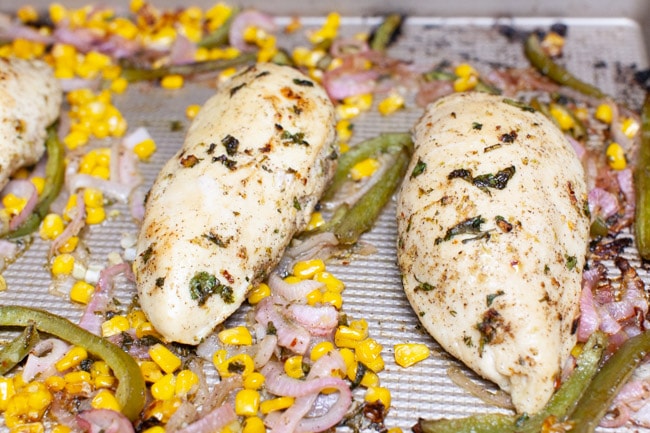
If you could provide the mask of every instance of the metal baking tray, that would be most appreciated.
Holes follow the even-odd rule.
[[[272,6],[258,1],[260,9],[278,11],[278,23],[286,23],[294,15],[300,15],[304,28],[290,36],[280,36],[277,44],[289,48],[296,45],[307,45],[304,31],[321,26],[326,11],[337,10],[343,13],[340,33],[350,35],[368,31],[380,21],[378,14],[395,11],[408,13],[401,36],[390,49],[390,55],[422,65],[432,66],[445,61],[453,62],[466,61],[485,68],[494,65],[526,66],[521,43],[509,41],[497,30],[500,24],[524,30],[547,27],[559,21],[569,26],[563,60],[575,74],[637,107],[642,95],[627,85],[630,72],[648,67],[646,36],[650,6],[645,0],[621,2],[615,6],[606,1],[580,2],[551,1],[542,6],[517,1],[499,2],[428,2],[410,1],[389,3],[363,0],[355,2],[322,2],[299,6],[290,1],[280,1]],[[395,241],[396,237],[395,207],[392,201],[384,210],[374,228],[362,237],[362,242],[374,246],[375,252],[369,255],[354,255],[345,261],[332,261],[327,268],[345,282],[344,311],[352,319],[366,318],[371,335],[382,344],[386,368],[380,375],[382,385],[390,388],[393,400],[385,425],[409,431],[419,417],[458,417],[495,410],[452,383],[446,372],[449,367],[462,365],[447,354],[422,330],[403,293],[396,263]],[[202,104],[212,93],[209,80],[199,83],[190,83],[180,90],[164,90],[146,83],[132,85],[126,94],[114,96],[114,102],[128,120],[130,130],[144,125],[155,139],[159,149],[149,162],[141,164],[145,190],[151,185],[160,167],[180,146],[189,123],[183,112],[188,104]],[[42,307],[77,321],[83,311],[65,298],[49,292],[49,273],[45,266],[48,246],[37,238],[25,255],[3,272],[9,288],[0,293],[0,303]],[[87,234],[91,263],[105,265],[110,252],[121,251],[120,239],[137,231],[126,205],[117,204],[111,207],[111,217],[100,226],[93,226]],[[404,109],[389,117],[383,117],[374,109],[355,119],[353,143],[391,131],[409,131],[423,111],[410,101]],[[393,345],[405,342],[422,342],[432,348],[432,357],[406,370],[396,365],[393,358]],[[130,303],[133,293],[118,287],[117,296],[124,304]],[[242,323],[247,307],[243,306],[227,323]],[[14,1],[0,0],[0,10],[14,10],[18,5]],[[161,8],[170,7],[181,2],[161,1],[152,3]],[[61,2],[72,8],[86,4],[77,0]],[[491,390],[495,386],[467,373]],[[638,268],[639,260],[631,254],[632,264]],[[648,273],[640,269],[641,276],[648,282]],[[42,7],[47,2],[37,1],[31,3]],[[623,429],[601,431],[650,431]],[[116,7],[124,7],[126,2],[121,0]],[[0,424],[0,433],[8,430]],[[94,145],[108,145],[97,140]]]

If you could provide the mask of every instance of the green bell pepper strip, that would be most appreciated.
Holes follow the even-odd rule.
[[[650,330],[626,340],[620,347],[602,366],[585,391],[567,420],[573,424],[572,433],[593,433],[621,388],[628,380],[633,372],[643,359],[650,351]]]
[[[116,345],[83,329],[64,318],[42,310],[25,307],[2,305],[0,309],[0,326],[34,326],[40,331],[57,337],[70,343],[84,348],[90,353],[104,360],[112,370],[118,381],[116,397],[123,414],[132,421],[137,420],[145,404],[145,395],[146,385],[139,366],[133,358]]]
[[[0,349],[0,375],[3,375],[12,369],[26,357],[39,340],[38,332],[34,326],[27,326],[20,335]]]
[[[450,72],[442,71],[437,69],[424,73],[422,76],[425,81],[454,81],[459,77],[455,74]],[[495,95],[499,95],[502,93],[501,90],[489,84],[488,84],[479,77],[475,89],[477,91],[491,94]]]
[[[370,49],[381,52],[385,51],[391,43],[399,31],[403,21],[403,17],[399,14],[389,14],[374,31],[369,42]]]
[[[10,239],[14,239],[31,234],[37,229],[43,219],[49,211],[51,203],[56,199],[60,192],[64,182],[65,174],[65,163],[64,161],[65,153],[62,142],[58,139],[57,128],[55,124],[48,128],[46,142],[47,159],[45,171],[45,185],[39,201],[33,211],[25,221],[14,230],[1,234],[0,237]]]
[[[232,11],[230,15],[222,25],[216,29],[211,33],[207,35],[198,42],[196,46],[203,48],[212,48],[222,46],[227,44],[229,40],[229,33],[232,21],[239,12],[239,10],[235,8]]]
[[[524,52],[531,65],[541,73],[555,82],[559,84],[573,89],[585,95],[600,99],[607,98],[606,94],[596,87],[577,78],[562,66],[558,64],[549,56],[543,50],[538,35],[533,32],[526,38],[524,45]]]
[[[232,59],[217,59],[178,65],[172,65],[151,69],[147,69],[125,66],[122,69],[121,76],[129,82],[133,82],[149,80],[156,80],[168,75],[180,75],[187,76],[221,70],[246,64],[255,62],[257,57],[257,53],[243,53]]]
[[[522,415],[518,416],[503,414],[486,414],[458,419],[421,420],[412,428],[415,433],[539,433],[545,420],[551,416],[562,419],[574,408],[580,398],[585,394],[591,380],[597,373],[599,363],[607,341],[606,336],[599,332],[595,332],[589,339],[578,358],[576,368],[540,412],[531,416]]]
[[[646,260],[650,260],[650,91],[646,94],[641,113],[641,136],[638,160],[634,174],[636,202],[635,215],[635,239],[639,255]]]

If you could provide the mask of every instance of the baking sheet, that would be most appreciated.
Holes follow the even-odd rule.
[[[452,383],[446,373],[448,367],[461,365],[450,357],[423,331],[402,292],[395,256],[396,227],[393,201],[384,211],[374,229],[362,237],[362,241],[376,248],[376,252],[366,256],[354,256],[328,264],[328,269],[345,282],[343,311],[352,319],[364,318],[369,322],[370,335],[382,343],[386,369],[379,374],[382,384],[391,390],[393,400],[386,427],[400,427],[408,432],[419,417],[457,417],[494,410]],[[510,25],[519,29],[544,28],[560,20],[553,18],[437,18],[415,17],[407,20],[401,37],[389,52],[392,56],[411,61],[417,65],[432,66],[444,61],[452,62],[467,61],[484,71],[492,64],[525,66],[521,43],[509,41],[498,32],[497,25]],[[563,60],[577,75],[635,106],[639,106],[642,96],[638,89],[632,91],[625,81],[634,70],[647,68],[648,63],[641,25],[628,18],[565,18],[560,21],[570,26]],[[183,114],[187,105],[203,103],[211,94],[210,81],[187,84],[183,89],[171,91],[144,84],[132,85],[126,94],[114,96],[114,102],[129,122],[129,131],[144,125],[157,142],[158,150],[149,162],[141,165],[147,190],[162,164],[180,147],[189,122]],[[0,303],[43,307],[77,322],[83,310],[49,291],[49,273],[45,267],[48,245],[36,238],[28,252],[4,272],[8,287],[0,296]],[[104,265],[110,252],[121,251],[120,239],[137,232],[126,205],[116,204],[108,210],[110,217],[104,224],[90,228],[87,235],[91,264]],[[421,109],[410,102],[405,109],[389,117],[381,117],[375,108],[354,120],[353,143],[390,131],[408,131],[421,114]],[[394,343],[423,342],[433,350],[431,358],[404,370],[394,363],[392,350]],[[278,45],[289,48],[296,45],[308,45],[304,36],[306,30],[322,25],[323,17],[304,17],[302,29],[293,35],[279,37]],[[378,18],[343,17],[340,35],[351,35],[366,31],[379,22]],[[134,294],[118,286],[117,297],[127,305]],[[244,307],[227,322],[232,325],[241,323],[248,307]],[[632,251],[628,256],[636,268],[639,263]],[[95,141],[94,145],[110,145],[110,141]],[[650,431],[623,429],[601,431]],[[647,281],[647,273],[640,269],[641,276]],[[0,433],[7,430],[0,421]],[[216,376],[211,371],[208,376],[213,380]],[[277,19],[286,23],[290,17]]]

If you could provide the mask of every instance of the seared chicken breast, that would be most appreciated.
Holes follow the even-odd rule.
[[[315,206],[334,172],[337,160],[334,109],[324,90],[296,69],[272,64],[259,64],[236,76],[206,102],[188,130],[183,146],[162,168],[148,196],[145,215],[137,243],[136,278],[141,306],[156,329],[168,340],[195,345],[238,308],[250,287],[262,279],[277,263],[294,234],[305,227]]]
[[[402,274],[405,293],[422,324],[441,346],[476,372],[508,391],[518,412],[534,413],[541,409],[552,394],[562,366],[576,342],[575,328],[578,318],[581,281],[588,241],[589,220],[586,203],[587,193],[582,166],[562,133],[543,115],[504,97],[478,93],[453,94],[431,104],[414,129],[414,155],[397,198],[398,238],[398,263]]]
[[[21,167],[36,163],[43,155],[45,151],[46,128],[58,118],[62,100],[62,90],[50,67],[42,61],[13,58],[0,58],[0,188],[4,187],[12,173]]]

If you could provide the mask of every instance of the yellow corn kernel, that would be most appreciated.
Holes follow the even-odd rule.
[[[8,403],[11,398],[16,392],[13,379],[9,377],[0,377],[0,413],[6,410]]]
[[[265,381],[265,377],[261,373],[257,372],[253,372],[244,378],[243,384],[244,388],[248,389],[257,390],[261,388]]]
[[[92,134],[96,137],[101,139],[110,136],[110,127],[107,120],[103,120],[99,120],[92,123],[91,130]]]
[[[323,298],[323,294],[320,289],[314,289],[306,295],[306,298],[307,304],[313,306],[322,302]]]
[[[478,83],[478,79],[476,75],[467,75],[469,76],[460,77],[454,80],[453,87],[455,92],[462,92],[469,91],[475,88]]]
[[[314,275],[313,279],[322,283],[324,283],[328,291],[336,292],[341,293],[344,289],[345,285],[342,281],[329,272],[323,271],[324,272],[319,272]]]
[[[79,371],[74,371],[67,373],[63,376],[67,384],[87,383],[88,385],[91,381],[91,377],[90,373],[86,371],[81,370]]]
[[[94,188],[85,188],[83,192],[83,198],[84,202],[87,207],[99,207],[103,206],[104,200],[102,191],[98,189]]]
[[[345,142],[349,141],[352,136],[353,128],[353,124],[347,119],[342,119],[337,122],[336,127],[337,135],[338,139]]]
[[[625,169],[627,164],[624,149],[617,142],[613,142],[607,147],[606,154],[609,166],[613,169],[616,170],[621,170]]]
[[[286,409],[293,405],[295,399],[292,397],[288,397],[280,397],[263,401],[260,404],[260,412],[265,415],[271,412]]]
[[[300,355],[297,355],[290,357],[285,361],[284,366],[284,370],[286,374],[290,377],[298,379],[304,377],[303,362],[303,357]]]
[[[179,397],[185,396],[191,392],[197,386],[199,382],[199,378],[197,374],[190,370],[185,369],[178,372],[176,378],[175,391],[175,395]]]
[[[379,386],[380,383],[379,376],[375,373],[369,370],[366,370],[360,382],[361,385],[366,388]]]
[[[187,106],[185,110],[185,114],[188,119],[194,119],[200,110],[201,106],[197,104],[192,104]]]
[[[555,120],[559,126],[563,131],[569,130],[575,126],[575,121],[565,108],[557,104],[551,104],[549,110],[551,115]]]
[[[338,119],[343,120],[348,120],[353,118],[359,115],[361,111],[358,107],[348,104],[342,103],[344,104],[337,104],[335,108]]]
[[[64,225],[63,220],[60,215],[52,213],[46,215],[41,224],[39,231],[41,238],[45,240],[51,240],[56,238],[62,233],[64,229]]]
[[[77,247],[79,242],[79,238],[76,236],[71,236],[71,237],[67,239],[65,243],[58,248],[58,252],[61,253],[70,253],[74,252]]]
[[[245,419],[243,424],[242,433],[266,433],[266,428],[262,419],[256,416],[250,416]]]
[[[319,227],[325,223],[325,221],[323,217],[321,212],[316,211],[311,214],[310,220],[306,228],[306,230],[313,230]]]
[[[116,411],[120,411],[120,406],[114,394],[110,391],[106,389],[102,389],[94,395],[91,401],[91,406],[96,409],[107,409]]]
[[[144,361],[140,363],[140,369],[146,382],[152,383],[156,382],[162,378],[163,376],[162,370],[160,368],[155,362],[151,361]]]
[[[360,320],[350,322],[349,326],[342,325],[337,327],[335,334],[335,342],[336,346],[340,347],[355,348],[358,344],[360,342],[367,338],[368,334],[368,325],[364,318]]]
[[[478,72],[470,65],[466,63],[462,63],[458,65],[457,65],[455,69],[454,70],[455,75],[459,77],[468,77],[472,75],[477,76],[478,76]]]
[[[608,103],[603,103],[598,106],[595,111],[594,117],[598,120],[602,122],[607,124],[611,124],[613,116],[612,108]]]
[[[332,342],[324,341],[317,344],[313,347],[311,351],[310,356],[311,361],[315,361],[319,359],[326,354],[334,350],[335,348]]]
[[[347,348],[340,348],[339,353],[343,359],[346,366],[346,368],[355,363],[356,363],[356,357],[354,353],[351,349]]]
[[[146,321],[136,326],[136,338],[142,338],[146,336],[152,336],[156,337],[161,338],[158,332],[150,322]]]
[[[90,225],[99,224],[103,222],[106,218],[105,209],[102,207],[91,207],[86,209],[86,223]]]
[[[33,184],[36,189],[36,190],[39,195],[43,192],[45,184],[45,179],[42,177],[35,176],[30,179],[31,183]]]
[[[22,6],[17,10],[16,15],[21,22],[26,23],[36,21],[38,18],[38,12],[33,6],[29,5],[24,5],[26,6]]]
[[[270,288],[266,283],[261,283],[249,292],[248,297],[247,297],[249,304],[254,305],[258,303],[263,299],[270,296]]]
[[[48,389],[52,392],[57,392],[62,391],[65,387],[66,383],[64,378],[60,376],[53,375],[46,378],[44,382]],[[2,409],[0,404],[0,410]]]
[[[409,367],[429,357],[430,353],[429,349],[425,344],[413,343],[406,343],[402,344],[396,344],[394,347],[394,356],[397,364],[403,367]]]
[[[139,159],[145,161],[149,159],[153,154],[156,150],[156,145],[153,139],[147,138],[141,142],[136,144],[133,149],[134,152]]]
[[[239,374],[244,378],[245,378],[254,371],[255,367],[253,359],[250,355],[243,353],[242,354],[238,354],[221,362],[215,364],[218,372],[222,378],[229,377],[235,374]]]
[[[15,215],[19,214],[25,206],[27,202],[26,198],[19,197],[12,193],[7,193],[2,199],[2,203],[6,209],[10,214]]]
[[[99,375],[93,378],[93,384],[96,390],[97,389],[108,388],[112,388],[114,387],[116,383],[116,379],[114,376],[108,375]]]
[[[260,394],[258,391],[249,389],[244,389],[239,391],[236,395],[235,400],[235,411],[238,415],[243,416],[252,416],[256,415],[259,409],[260,401]]]
[[[218,333],[218,337],[220,341],[224,344],[231,345],[252,345],[252,336],[250,332],[246,327],[242,326],[238,326],[232,328],[226,329]]]
[[[369,387],[365,393],[364,400],[369,403],[374,403],[381,402],[386,410],[389,408],[391,403],[391,396],[390,392],[387,388],[383,387]]]
[[[321,272],[325,270],[325,265],[322,259],[311,259],[313,260],[300,261],[295,264],[292,271],[293,275],[305,279],[312,278],[317,272]]]
[[[640,126],[638,122],[632,118],[625,118],[621,124],[621,131],[630,139],[634,137],[638,133]]]
[[[76,281],[73,285],[70,291],[69,296],[71,301],[82,304],[86,305],[90,300],[95,290],[94,286],[84,281]]]
[[[403,433],[403,430],[399,427],[393,427],[388,429],[387,433]]]
[[[146,314],[141,310],[131,310],[127,315],[130,325],[132,328],[136,328],[147,321]]]
[[[7,287],[7,284],[5,279],[4,276],[0,275],[0,292],[6,291]]]
[[[372,176],[380,166],[380,164],[378,160],[374,158],[366,158],[353,166],[350,170],[350,176],[352,180],[356,181]]]
[[[52,428],[51,433],[71,433],[72,431],[73,430],[69,427],[65,425],[61,424],[57,424]]]
[[[291,284],[299,283],[302,279],[296,276],[290,275],[286,277],[285,276],[284,280],[286,283]]]
[[[327,290],[323,293],[322,303],[328,303],[334,306],[336,308],[341,310],[343,302],[342,298],[341,293]]]
[[[168,400],[174,397],[175,389],[176,376],[170,373],[165,375],[159,380],[152,384],[151,388],[151,392],[153,397],[158,400]]]
[[[167,75],[161,79],[160,86],[166,89],[178,89],[183,87],[184,81],[183,77],[180,75]]]
[[[172,398],[164,400],[155,399],[152,403],[148,405],[144,413],[143,419],[149,419],[154,418],[165,424],[182,403],[183,399],[176,397],[172,397]]]
[[[45,428],[42,422],[30,422],[28,423],[21,424],[10,429],[9,433],[45,433]]]
[[[78,130],[73,130],[63,138],[64,143],[68,149],[73,150],[79,147],[86,145],[88,142],[89,136],[88,134]]]
[[[171,373],[175,371],[180,367],[182,362],[180,358],[175,354],[168,349],[165,345],[158,343],[151,347],[148,352],[151,358],[155,363],[161,367],[161,369],[167,373]]]
[[[110,170],[108,167],[102,166],[97,166],[92,170],[91,175],[102,179],[107,180],[110,178]]]
[[[392,94],[379,102],[378,106],[378,110],[381,114],[385,116],[390,115],[399,110],[403,108],[405,102],[403,97],[399,94]]]
[[[104,361],[98,360],[100,361],[95,361],[92,365],[90,369],[91,376],[94,377],[101,375],[108,375],[112,374],[112,372],[110,366]]]
[[[69,369],[77,367],[80,363],[88,358],[88,354],[86,350],[82,347],[78,346],[73,346],[60,360],[55,363],[56,371],[62,372]]]
[[[151,427],[147,429],[142,431],[142,433],[164,433],[166,432],[165,428],[159,425],[157,426]]]
[[[384,366],[383,358],[381,356],[382,346],[375,340],[371,338],[367,338],[355,346],[355,353],[357,360],[367,366],[368,368],[376,373],[382,370]]]
[[[343,99],[343,104],[353,106],[357,108],[360,112],[367,111],[372,107],[373,100],[373,96],[370,92],[365,94],[362,94],[350,96]]]
[[[102,334],[103,337],[108,337],[119,334],[126,331],[130,328],[128,320],[125,316],[119,315],[115,315],[110,319],[106,321],[101,324]]]
[[[55,256],[52,261],[51,271],[54,276],[70,275],[72,273],[75,261],[74,257],[70,254],[65,253]]]

